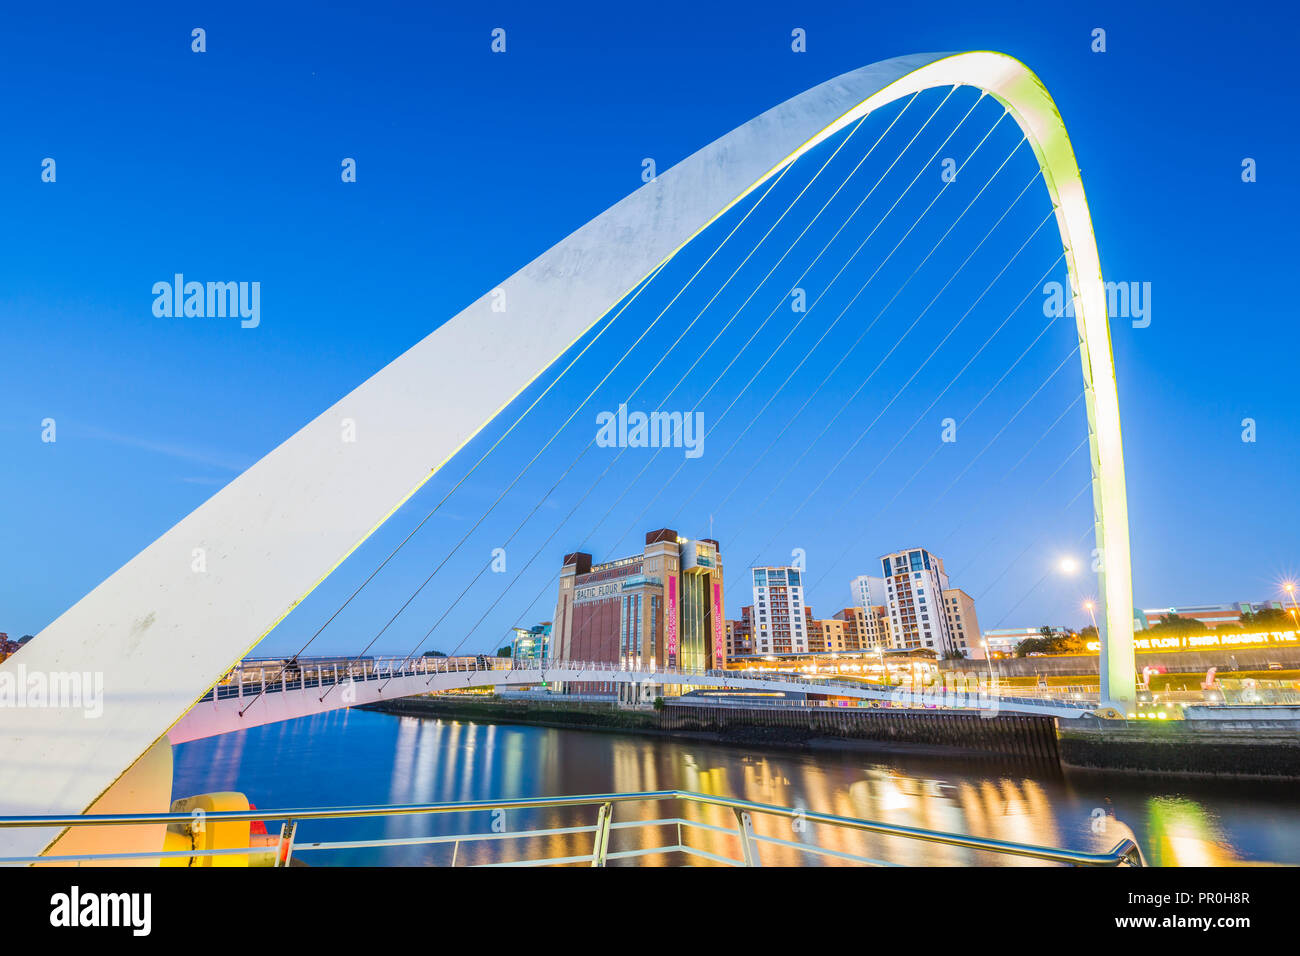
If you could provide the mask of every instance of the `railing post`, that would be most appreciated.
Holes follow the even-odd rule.
[[[608,802],[601,805],[598,814],[592,860],[592,867],[605,867],[610,827],[613,809],[612,803]]]
[[[1145,861],[1138,845],[1130,839],[1124,839],[1112,849],[1112,853],[1120,857],[1117,867],[1145,867]]]
[[[744,862],[746,867],[756,867],[761,866],[761,862],[753,835],[752,819],[750,814],[737,808],[733,811],[736,815]]]
[[[275,863],[273,867],[288,867],[290,863],[296,826],[296,822],[292,820],[287,820],[282,825]]]

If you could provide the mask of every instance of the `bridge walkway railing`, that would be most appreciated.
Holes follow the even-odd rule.
[[[200,700],[208,701],[332,686],[349,681],[366,682],[454,673],[470,673],[486,671],[527,671],[542,674],[581,674],[582,682],[592,682],[594,673],[647,673],[685,677],[701,683],[709,677],[718,678],[721,686],[734,681],[749,680],[781,685],[805,692],[840,692],[859,697],[865,689],[887,694],[898,688],[865,688],[861,682],[851,682],[787,672],[752,674],[730,670],[693,670],[648,663],[643,666],[626,667],[617,662],[554,660],[540,661],[479,656],[460,658],[407,658],[377,659],[350,665],[313,665],[309,663],[282,668],[277,679],[266,680],[266,665],[258,663],[258,680],[244,680],[239,665],[232,669],[230,678],[208,691]],[[1096,708],[1097,700],[1072,696],[1052,697],[1042,693],[998,694],[995,684],[981,692],[982,697],[1007,704],[1017,703],[1035,705],[1047,703],[1084,712]]]

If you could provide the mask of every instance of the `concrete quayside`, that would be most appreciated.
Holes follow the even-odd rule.
[[[804,702],[758,705],[719,701],[699,703],[683,699],[665,701],[660,709],[619,707],[613,701],[503,698],[487,695],[445,694],[406,698],[367,705],[366,709],[407,716],[705,738],[760,746],[909,751],[962,756],[982,754],[1081,769],[1225,777],[1300,778],[1300,707],[1188,707],[1183,720],[1105,719],[1088,715],[1070,719],[1034,715],[1000,715],[919,709],[821,706]]]

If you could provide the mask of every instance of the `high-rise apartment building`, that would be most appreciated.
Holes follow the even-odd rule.
[[[802,570],[794,567],[760,567],[752,569],[754,620],[754,653],[761,655],[807,653],[809,648],[805,621]]]
[[[881,558],[888,612],[894,647],[908,650],[925,649],[933,650],[939,657],[950,656],[967,649],[958,645],[950,629],[944,595],[949,589],[949,582],[941,559],[924,549],[911,549],[886,555]]]
[[[867,575],[859,575],[849,582],[855,605],[865,608],[875,605],[885,605],[887,589],[884,578]]]
[[[860,574],[849,583],[855,606],[863,610],[860,626],[861,650],[871,650],[894,647],[889,625],[887,586],[884,578]]]

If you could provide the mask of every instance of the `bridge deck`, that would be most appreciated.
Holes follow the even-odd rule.
[[[349,676],[348,667],[309,667],[292,680],[220,683],[200,700],[168,733],[174,744],[361,704],[474,687],[511,688],[558,682],[631,684],[648,687],[679,686],[816,693],[900,706],[921,706],[955,710],[1074,717],[1093,711],[1096,702],[1026,698],[995,695],[986,686],[970,692],[938,691],[915,694],[896,688],[888,690],[855,683],[790,676],[745,677],[731,671],[690,672],[664,668],[626,669],[603,663],[555,661],[542,666],[518,666],[516,662],[491,659],[487,668],[468,662],[422,659],[417,661],[377,661]]]

